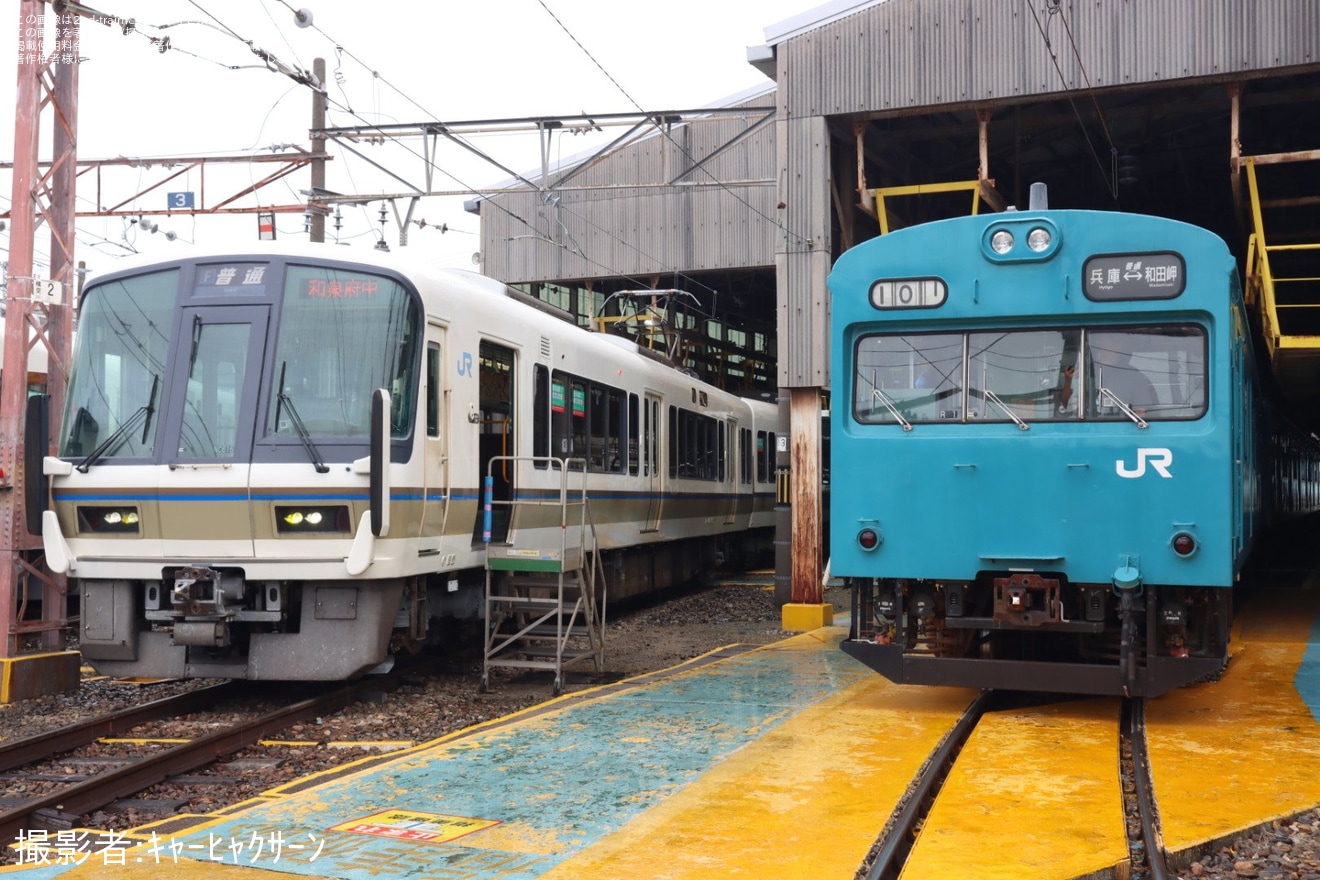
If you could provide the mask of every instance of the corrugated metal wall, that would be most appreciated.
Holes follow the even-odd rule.
[[[830,141],[825,117],[813,116],[780,121],[780,154],[786,158],[780,188],[783,222],[780,232],[776,266],[778,318],[778,373],[780,387],[823,387],[828,384],[829,301],[825,283],[831,264],[830,235],[831,188]]]
[[[740,139],[764,114],[675,125],[666,135],[654,134],[601,160],[549,195],[523,190],[495,196],[482,205],[483,272],[510,283],[546,280],[633,277],[708,269],[768,267],[774,264],[776,202],[774,125],[769,123]],[[693,170],[693,166],[735,139],[733,145]],[[772,106],[773,94],[744,106]]]

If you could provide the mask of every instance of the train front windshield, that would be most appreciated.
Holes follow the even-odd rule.
[[[411,429],[417,386],[419,310],[412,296],[397,281],[347,268],[289,265],[282,270],[283,284],[267,284],[278,270],[262,264],[243,264],[251,277],[263,278],[263,284],[220,286],[204,280],[219,273],[211,266],[176,268],[114,280],[90,288],[81,308],[78,351],[70,376],[60,456],[146,461],[221,461],[249,459],[254,438],[299,443],[297,419],[311,437],[364,443],[369,436],[372,391],[380,387],[392,391],[391,435],[404,436]],[[257,400],[267,402],[259,418]]]
[[[863,336],[858,342],[854,358],[853,417],[863,424],[881,424],[982,421],[999,422],[1162,420],[1198,419],[1207,409],[1206,332],[1199,325],[1179,324],[1149,327],[1017,329],[955,333],[882,333]]]

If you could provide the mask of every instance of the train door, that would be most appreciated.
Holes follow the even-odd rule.
[[[446,523],[450,499],[448,438],[450,390],[445,371],[445,332],[443,327],[432,323],[428,328],[424,364],[426,389],[424,458],[425,466],[425,495],[422,534],[424,543],[437,545]]]
[[[172,383],[171,398],[153,404],[163,408],[162,460],[170,466],[168,482],[173,493],[202,492],[232,498],[238,505],[211,505],[204,531],[214,541],[208,555],[250,555],[253,551],[253,531],[247,505],[258,395],[269,310],[265,305],[187,307],[181,310],[181,322],[168,375],[188,377],[185,382]],[[166,516],[161,519],[163,539],[194,537],[200,524],[191,516]]]
[[[1230,423],[1233,449],[1232,460],[1233,474],[1232,485],[1238,488],[1232,493],[1233,557],[1237,559],[1249,543],[1253,530],[1253,510],[1252,499],[1245,496],[1253,491],[1253,483],[1246,475],[1252,473],[1250,457],[1249,438],[1254,428],[1251,422],[1251,402],[1248,389],[1244,347],[1240,322],[1234,321],[1232,329],[1231,350],[1231,376],[1235,377],[1232,386],[1232,416]]]
[[[482,499],[473,528],[473,541],[482,541],[484,526],[485,479],[488,473],[493,477],[491,531],[490,540],[497,543],[507,541],[511,511],[510,503],[514,490],[514,464],[508,461],[497,462],[491,468],[491,459],[515,454],[514,412],[515,398],[515,353],[513,349],[490,341],[482,341],[479,348],[478,365],[479,408],[478,429],[478,483]]]
[[[647,514],[642,531],[650,532],[658,530],[662,511],[663,487],[660,452],[660,396],[648,391],[643,399],[642,440],[642,474],[646,484]]]

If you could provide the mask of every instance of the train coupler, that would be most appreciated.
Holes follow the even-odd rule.
[[[1060,623],[1065,621],[1061,599],[1061,585],[1060,580],[1027,573],[1016,573],[1008,577],[995,578],[993,582],[994,596],[993,619],[1022,626],[1037,626],[1047,623]]]
[[[190,617],[227,617],[227,604],[241,604],[244,592],[244,585],[241,576],[223,573],[206,566],[187,566],[176,571],[170,597],[174,612]]]

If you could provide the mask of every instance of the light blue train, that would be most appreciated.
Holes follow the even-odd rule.
[[[1179,221],[1122,213],[1035,209],[934,222],[876,237],[844,253],[832,271],[831,566],[853,586],[852,630],[843,650],[897,682],[1099,694],[1153,695],[1218,674],[1227,660],[1235,583],[1264,525],[1318,507],[1320,445],[1276,416],[1263,402],[1234,258],[1219,236]]]

